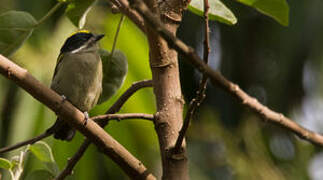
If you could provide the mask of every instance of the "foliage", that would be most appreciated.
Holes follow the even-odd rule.
[[[209,19],[212,20],[216,20],[230,25],[234,25],[237,21],[236,17],[234,15],[230,10],[230,9],[225,6],[220,0],[213,0],[209,1],[210,8],[209,13]],[[204,7],[203,3],[204,4],[202,0],[192,0],[190,4],[188,9],[194,13],[200,16],[203,16]]]
[[[20,151],[20,155],[13,156],[10,160],[4,158],[0,158],[0,168],[6,169],[10,172],[11,178],[13,180],[17,180],[21,177],[24,170],[24,162],[28,153],[30,152],[40,161],[46,165],[47,169],[37,170],[31,172],[29,173],[28,171],[27,179],[35,179],[33,178],[42,179],[47,179],[55,177],[58,173],[58,169],[52,153],[51,149],[47,143],[40,141],[30,146],[29,146],[24,150]]]
[[[37,22],[29,13],[20,11],[9,11],[0,15],[0,53],[6,56],[11,56],[15,51],[19,49],[24,42],[31,34],[35,25],[37,24]]]
[[[254,8],[265,15],[266,15],[273,18],[281,24],[285,26],[287,26],[289,22],[289,8],[287,3],[286,0],[237,0],[237,1]],[[237,21],[237,20],[234,14],[219,0],[209,0],[210,9],[209,14],[209,19],[212,20],[217,20],[217,21],[231,25],[234,25]],[[204,1],[202,0],[192,0],[189,6],[189,10],[194,13],[200,16],[203,16],[203,11],[204,11],[203,7]]]
[[[8,160],[4,158],[0,158],[0,168],[2,168],[8,170],[13,166],[11,162]]]
[[[285,26],[287,26],[289,23],[289,7],[286,1],[287,0],[236,0],[242,3],[252,7],[256,9],[260,12],[264,14],[273,18],[281,24]]]

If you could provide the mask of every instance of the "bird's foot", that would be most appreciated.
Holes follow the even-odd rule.
[[[62,103],[64,103],[66,100],[67,99],[65,95],[61,95],[62,99]]]
[[[88,112],[85,111],[84,114],[84,121],[83,125],[86,126],[89,119],[89,115]]]

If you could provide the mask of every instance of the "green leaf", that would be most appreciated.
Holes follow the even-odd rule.
[[[287,0],[237,0],[237,1],[249,6],[253,7],[259,11],[260,12],[270,17],[271,17],[281,24],[285,26],[288,26],[289,22],[289,7],[287,2],[285,1]]]
[[[46,170],[36,170],[34,171],[27,175],[28,176],[24,179],[27,180],[49,180],[54,178],[55,176],[50,172]]]
[[[95,1],[96,0],[71,0],[67,7],[66,12],[67,17],[71,20],[72,23],[80,29],[82,29],[84,26],[86,19],[87,14],[90,10]]]
[[[57,164],[55,163],[57,162],[46,162],[45,165],[46,165],[46,169],[50,172],[51,172],[52,175],[57,176],[59,173],[59,169]]]
[[[101,95],[98,104],[102,103],[106,101],[112,96],[116,93],[123,83],[127,73],[128,69],[128,64],[126,56],[120,51],[119,50],[115,50],[113,56],[112,55],[111,57],[109,52],[101,48],[99,52],[102,60],[103,68],[102,94]]]
[[[0,168],[2,168],[8,170],[13,166],[11,162],[8,160],[4,158],[0,158]]]
[[[33,30],[33,29],[37,23],[33,16],[26,12],[20,11],[9,11],[2,14],[0,14],[0,54],[2,54],[6,56],[11,56],[15,51],[19,49],[24,42],[31,34]]]
[[[51,149],[49,146],[49,145],[42,141],[39,141],[29,147],[29,150],[40,160],[44,162],[54,162],[54,160]]]
[[[236,24],[237,20],[235,16],[231,11],[231,10],[224,5],[220,0],[209,0],[209,7],[210,5],[209,14],[209,19],[211,20],[215,20],[229,25],[233,25]],[[200,16],[203,16],[204,8],[204,1],[202,0],[192,0],[188,8],[190,11]]]
[[[28,149],[40,160],[45,164],[47,171],[48,171],[53,175],[55,176],[58,175],[59,171],[58,165],[56,163],[53,157],[52,151],[49,145],[42,141],[40,141],[30,146],[29,147]]]

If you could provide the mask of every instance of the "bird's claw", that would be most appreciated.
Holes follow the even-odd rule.
[[[88,112],[84,112],[84,121],[83,125],[86,126],[89,119],[89,115]]]
[[[62,103],[66,101],[66,99],[67,99],[65,95],[61,95],[62,99]]]

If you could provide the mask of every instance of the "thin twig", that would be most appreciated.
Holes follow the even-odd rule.
[[[151,122],[154,118],[154,116],[150,114],[138,113],[128,113],[126,114],[109,114],[96,116],[91,118],[94,121],[103,123],[104,122],[105,123],[110,120],[115,119],[119,120],[130,119],[140,119],[151,120]],[[0,149],[0,154],[3,153],[14,150],[26,145],[32,144],[45,138],[52,135],[53,133],[53,131],[45,131],[45,132],[37,136],[32,138],[18,143],[14,145],[1,148]]]
[[[123,14],[121,14],[120,20],[118,24],[116,32],[114,38],[112,49],[110,55],[110,57],[112,57],[115,50],[116,45],[119,33],[121,29],[121,27],[124,21],[125,17],[125,15]]]
[[[11,146],[4,147],[0,149],[0,154],[3,153],[14,150],[15,149],[17,149],[23,146],[30,144],[34,144],[34,143],[43,139],[53,134],[53,132],[45,131],[45,132],[37,136],[30,139],[16,144]]]
[[[150,114],[138,113],[128,113],[124,114],[111,114],[99,115],[92,118],[91,119],[96,122],[106,123],[110,120],[115,119],[119,121],[121,120],[132,119],[143,119],[153,121],[154,117],[154,116]]]
[[[147,87],[152,87],[152,80],[142,80],[144,81],[139,81],[132,84],[119,98],[107,111],[105,114],[113,114],[119,111],[123,105],[134,93],[140,89]],[[63,179],[67,176],[71,174],[73,169],[91,143],[90,139],[85,139],[83,143],[76,153],[73,156],[68,162],[66,166],[56,178],[56,180],[61,180]],[[107,125],[108,121],[103,121],[98,123],[101,127],[103,127]]]
[[[199,87],[196,93],[196,97],[192,99],[189,105],[188,110],[185,117],[181,130],[179,131],[179,135],[177,139],[175,144],[174,151],[176,153],[181,153],[183,141],[189,126],[191,120],[197,108],[198,108],[205,98],[205,93],[207,85],[208,78],[207,75],[203,74],[202,79],[199,85]],[[208,0],[204,0],[204,10],[205,32],[203,58],[203,60],[207,65],[210,51],[209,38],[209,31],[210,33],[209,26],[209,17],[208,19],[209,5]]]
[[[74,167],[78,161],[83,155],[88,147],[91,143],[90,141],[85,141],[80,147],[78,151],[74,154],[72,158],[68,159],[68,161],[67,165],[64,169],[64,170],[60,172],[60,174],[53,180],[64,180],[65,178],[66,177],[72,173]]]

